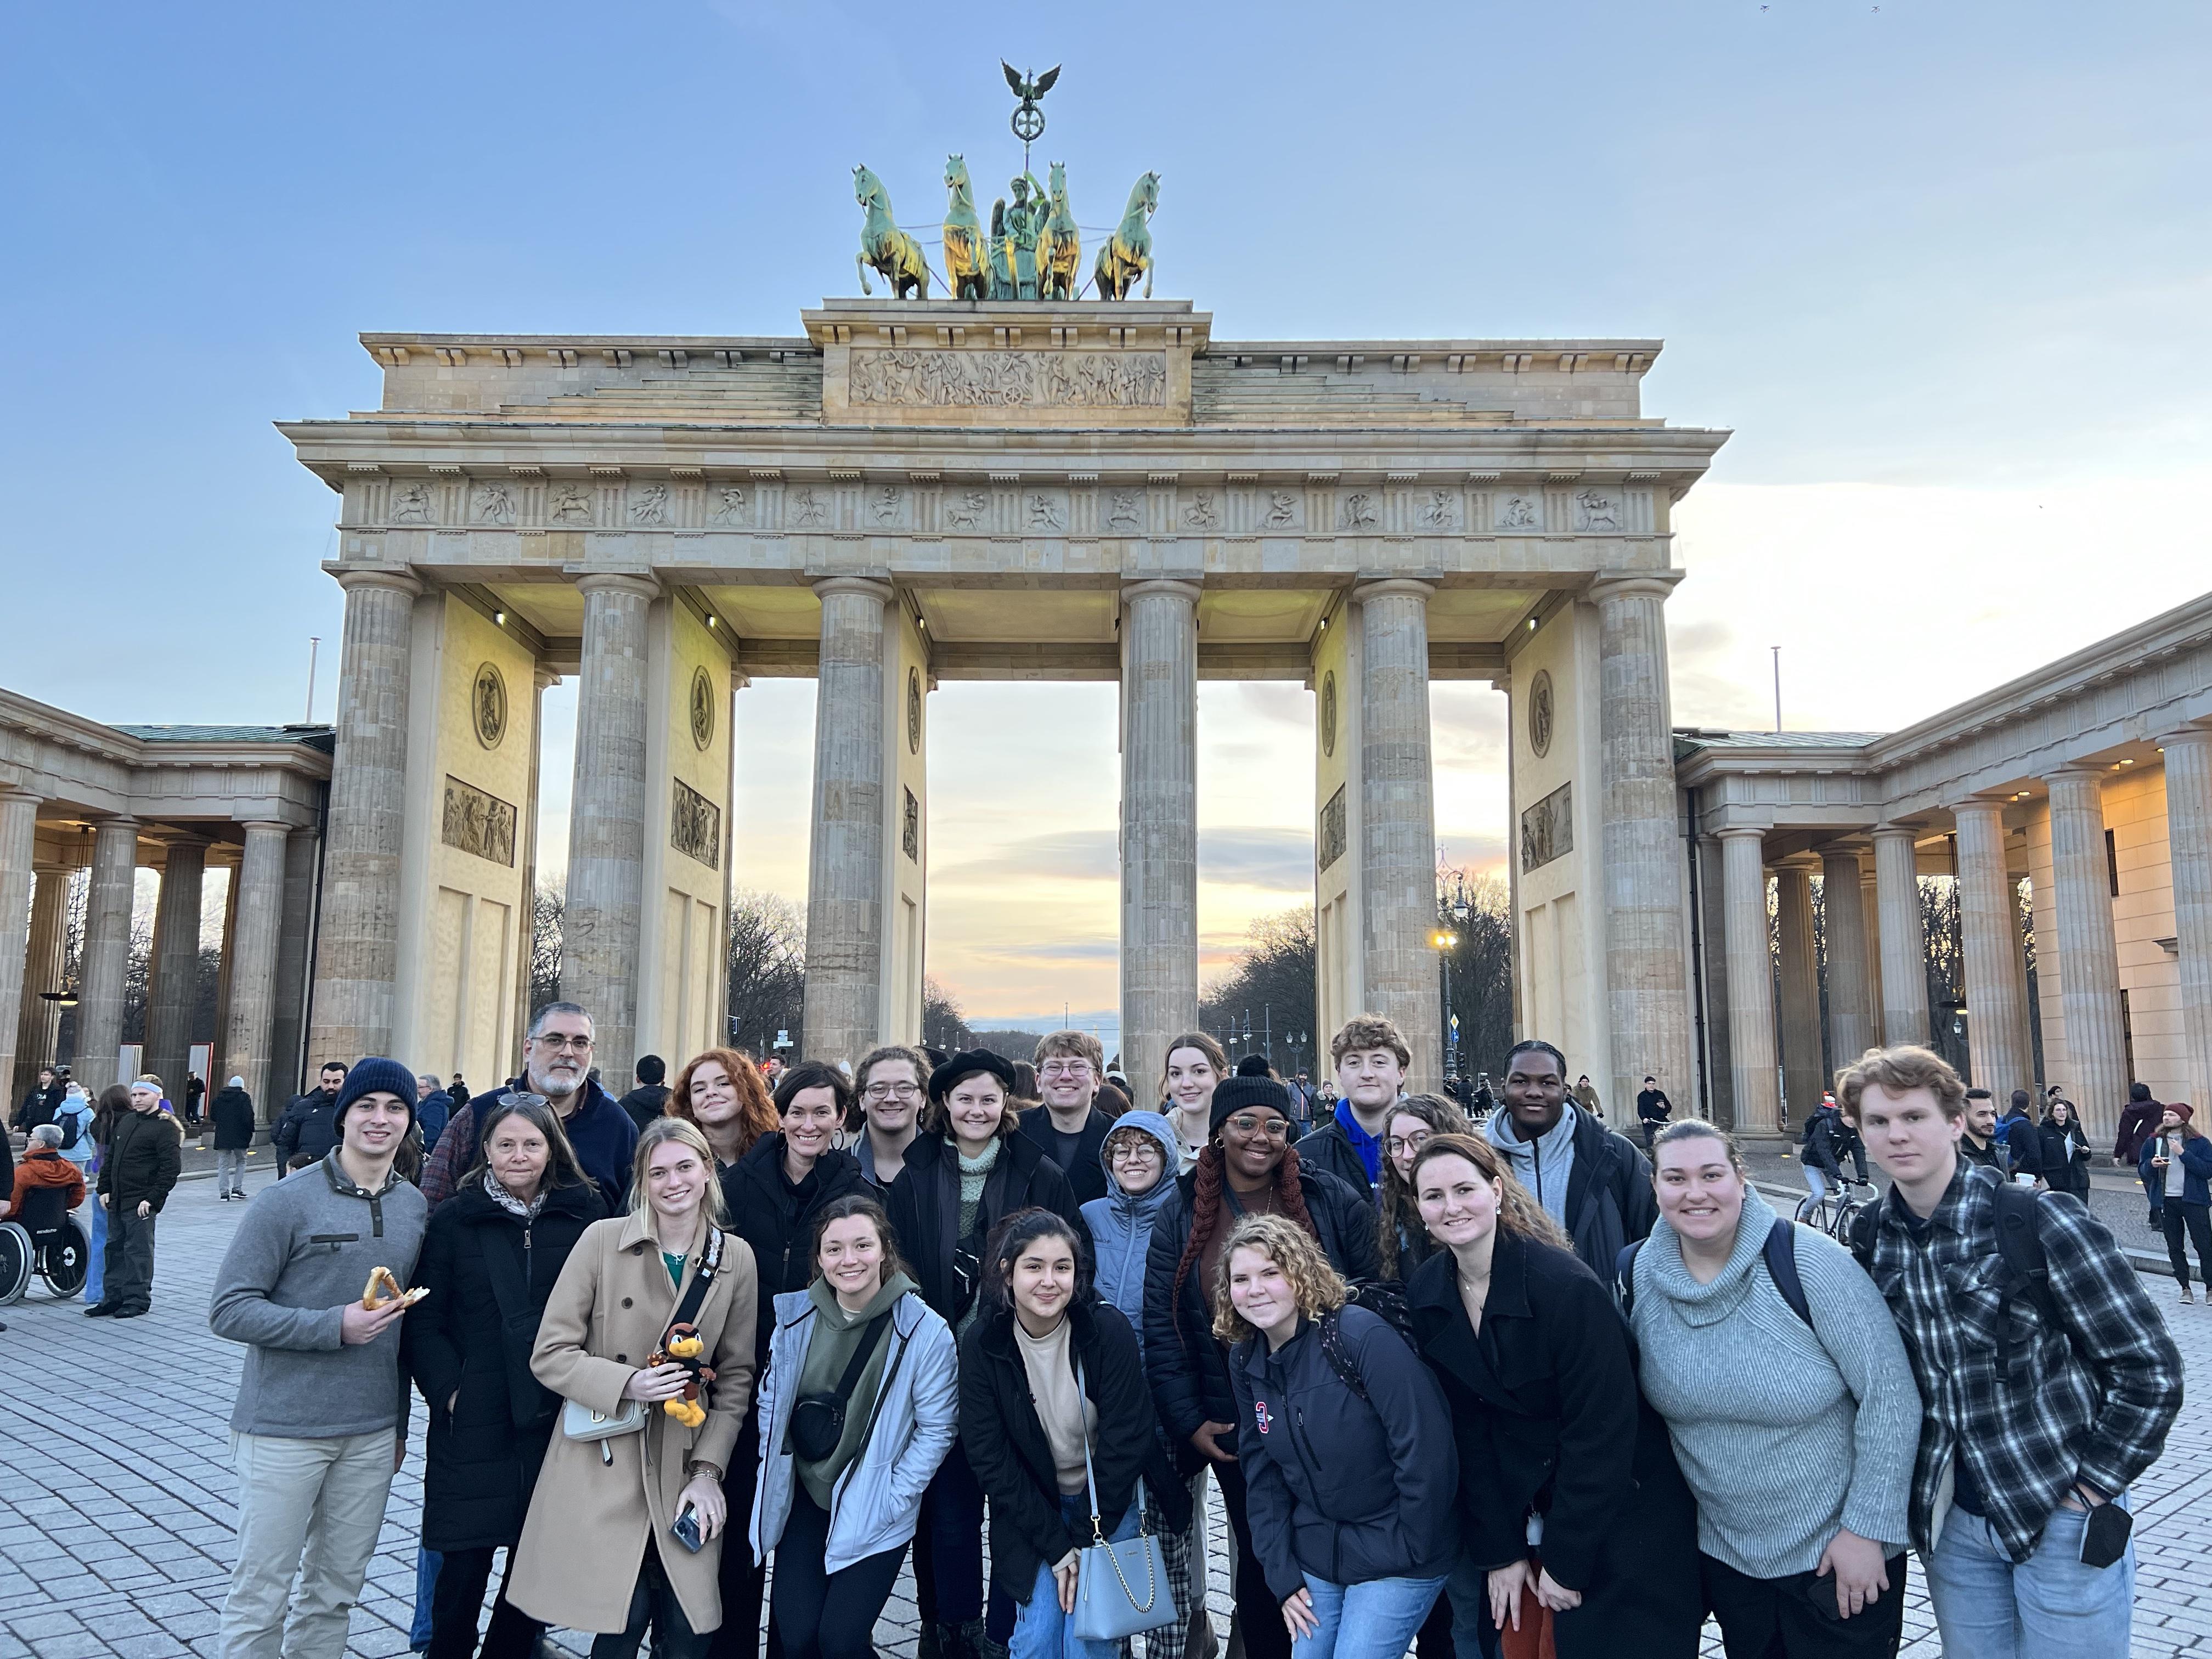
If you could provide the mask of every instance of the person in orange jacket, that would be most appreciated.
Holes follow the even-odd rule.
[[[60,1154],[61,1131],[53,1124],[42,1124],[31,1130],[27,1154],[15,1170],[10,1198],[0,1206],[0,1218],[20,1214],[29,1194],[38,1188],[56,1188],[65,1191],[65,1209],[73,1210],[84,1202],[87,1189],[82,1170]]]

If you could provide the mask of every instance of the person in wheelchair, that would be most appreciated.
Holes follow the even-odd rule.
[[[9,1199],[0,1202],[0,1221],[14,1224],[5,1230],[15,1235],[3,1247],[7,1256],[21,1258],[0,1263],[0,1291],[9,1301],[20,1295],[33,1270],[40,1273],[58,1295],[72,1295],[82,1286],[89,1250],[82,1231],[69,1216],[85,1200],[87,1191],[82,1171],[59,1152],[63,1131],[50,1122],[32,1129],[27,1155],[15,1168]]]

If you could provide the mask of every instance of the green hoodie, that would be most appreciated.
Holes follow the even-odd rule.
[[[868,1323],[893,1307],[901,1296],[917,1288],[905,1273],[894,1273],[863,1310],[847,1313],[825,1280],[817,1275],[807,1291],[817,1315],[793,1400],[834,1393]],[[848,1402],[842,1434],[830,1456],[817,1463],[794,1456],[794,1468],[810,1498],[827,1513],[838,1479],[860,1453],[882,1378],[891,1334],[887,1327],[884,1340],[878,1341]]]

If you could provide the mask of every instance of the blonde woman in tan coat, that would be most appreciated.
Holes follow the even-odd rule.
[[[712,1153],[696,1125],[666,1117],[649,1123],[636,1145],[630,1214],[592,1224],[574,1249],[547,1304],[531,1364],[537,1377],[558,1395],[611,1417],[635,1400],[647,1407],[643,1430],[590,1443],[555,1432],[530,1504],[507,1595],[517,1608],[550,1625],[595,1633],[592,1659],[633,1659],[650,1626],[662,1659],[701,1659],[722,1618],[717,1573],[727,1523],[720,1483],[752,1395],[757,1281],[750,1249],[726,1230]],[[692,1322],[715,1374],[702,1423],[688,1428],[663,1407],[683,1395],[687,1372],[674,1363],[649,1367],[690,1288],[720,1256]],[[695,1553],[671,1529],[689,1509],[704,1540]]]

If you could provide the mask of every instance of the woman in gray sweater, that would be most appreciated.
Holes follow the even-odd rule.
[[[1702,1121],[1674,1123],[1656,1139],[1654,1178],[1661,1216],[1646,1242],[1625,1255],[1622,1279],[1646,1397],[1667,1422],[1684,1475],[1698,1499],[1701,1575],[1730,1658],[1779,1654],[1791,1659],[1894,1655],[1901,1636],[1908,1498],[1919,1431],[1921,1404],[1904,1346],[1879,1291],[1843,1247],[1818,1232],[1780,1219],[1747,1182],[1741,1156],[1731,1138]]]

